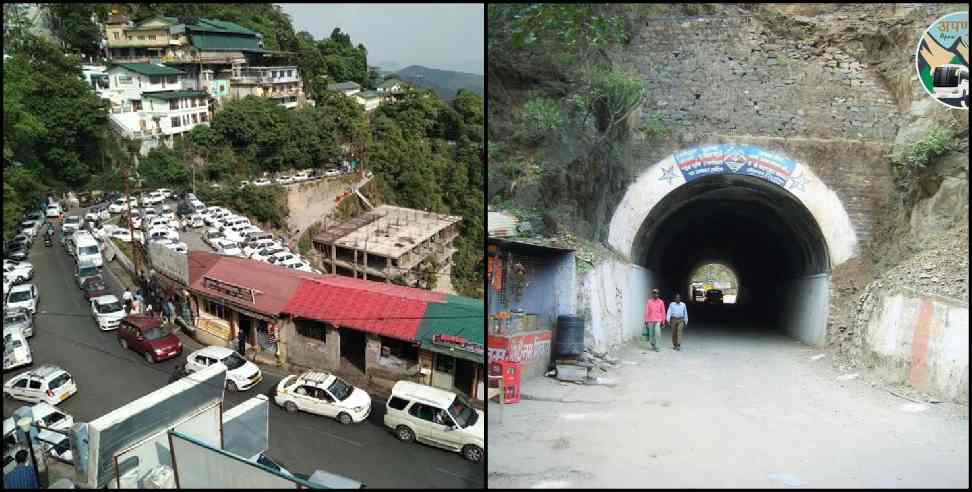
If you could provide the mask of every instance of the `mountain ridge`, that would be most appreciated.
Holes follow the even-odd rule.
[[[401,79],[415,85],[432,89],[441,99],[450,100],[454,98],[459,89],[466,89],[483,97],[485,90],[485,79],[482,75],[466,72],[437,69],[419,65],[411,65],[395,72]]]

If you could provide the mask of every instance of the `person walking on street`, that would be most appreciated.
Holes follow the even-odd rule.
[[[133,302],[132,305],[132,313],[137,315],[142,314],[142,302],[140,298],[136,297]]]
[[[163,323],[168,323],[170,320],[170,312],[169,308],[171,304],[167,302],[162,304],[161,312],[162,314],[162,319]]]
[[[672,341],[674,350],[680,351],[681,339],[684,326],[688,323],[687,306],[681,301],[681,295],[676,293],[673,301],[668,308],[666,320],[672,331]]]
[[[648,339],[654,351],[658,351],[657,345],[660,338],[660,326],[665,320],[665,308],[664,301],[660,299],[660,291],[657,289],[652,289],[652,298],[646,304],[644,315],[645,329],[645,335]]]
[[[169,322],[172,323],[175,321],[176,310],[175,305],[172,297],[166,303],[166,307],[168,319]]]
[[[134,297],[129,288],[126,289],[122,297],[124,306],[125,307],[126,315],[131,314],[132,309],[132,305]]]

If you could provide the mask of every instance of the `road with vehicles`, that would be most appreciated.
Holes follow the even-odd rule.
[[[38,311],[35,317],[35,335],[30,341],[35,367],[42,364],[56,364],[70,371],[78,386],[78,392],[58,406],[80,422],[90,421],[165,385],[178,366],[185,364],[187,355],[202,346],[182,333],[178,334],[184,345],[182,356],[156,364],[149,364],[133,351],[125,350],[118,344],[115,331],[104,332],[98,329],[73,275],[74,261],[65,252],[58,239],[52,247],[45,247],[42,240],[34,243],[29,259],[35,269],[33,281],[39,291]],[[399,442],[383,425],[385,401],[373,396],[373,411],[366,422],[346,426],[328,418],[302,413],[291,414],[271,403],[270,412],[270,449],[265,453],[291,472],[310,474],[319,469],[364,482],[368,487],[391,488],[483,488],[485,484],[485,463],[470,463],[458,454],[419,444]],[[254,388],[242,393],[226,393],[224,408],[231,408],[259,393],[269,395],[285,374],[261,366],[265,379]],[[124,286],[111,267],[104,269],[105,280],[112,293],[121,298]],[[4,419],[25,403],[4,397]],[[24,367],[4,372],[4,381],[28,369]],[[73,209],[66,215],[84,215],[86,209]]]

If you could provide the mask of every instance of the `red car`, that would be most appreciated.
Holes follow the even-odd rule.
[[[183,348],[180,340],[171,329],[171,325],[162,323],[159,318],[137,315],[131,315],[122,320],[117,333],[119,344],[125,349],[131,349],[142,354],[147,362],[153,363],[179,356],[182,352]]]
[[[99,277],[91,277],[84,281],[81,287],[86,300],[90,302],[93,299],[105,295],[110,295],[111,293],[108,289],[103,279]]]

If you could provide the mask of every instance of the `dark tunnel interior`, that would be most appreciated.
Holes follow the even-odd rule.
[[[689,300],[688,283],[693,270],[704,263],[722,263],[735,272],[739,283],[737,303],[720,306],[689,304],[697,319],[725,319],[763,321],[771,325],[782,320],[784,314],[780,302],[780,291],[789,280],[830,272],[830,261],[825,239],[816,221],[800,200],[781,187],[758,178],[730,173],[698,178],[675,189],[656,205],[641,226],[635,241],[633,256],[636,262],[652,271],[666,301],[670,301],[676,292]]]

